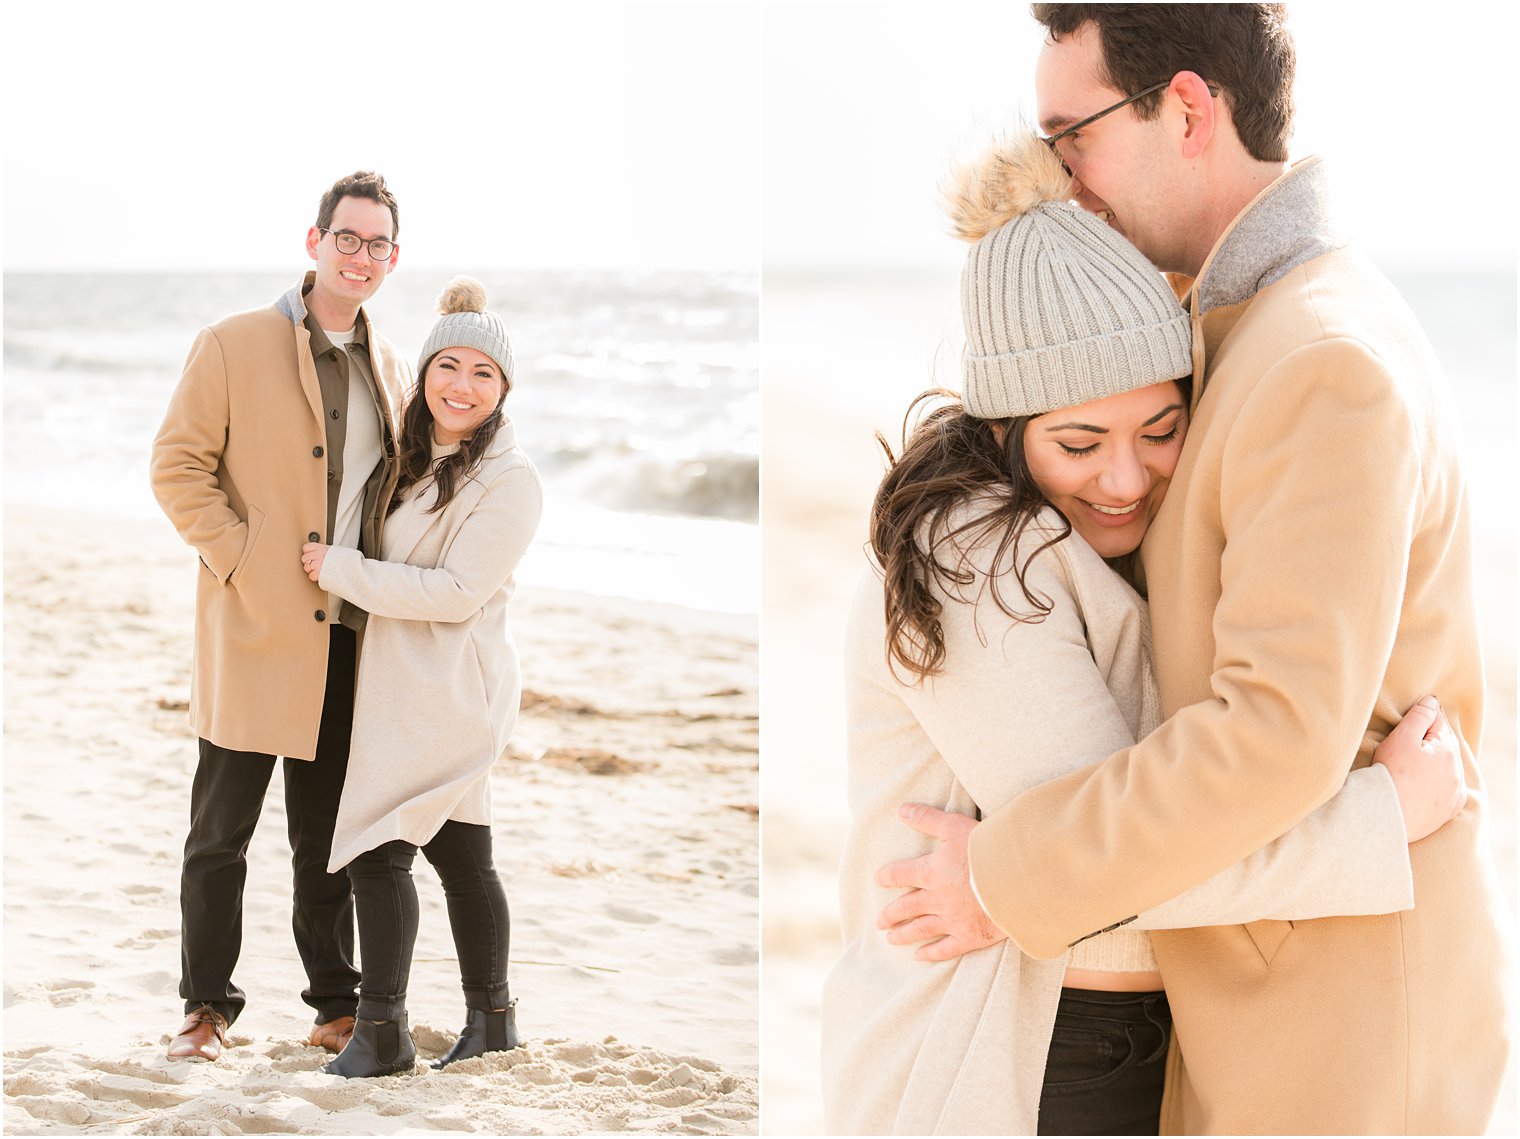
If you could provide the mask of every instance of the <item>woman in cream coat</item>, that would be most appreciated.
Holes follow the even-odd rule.
[[[1432,700],[1389,736],[1374,766],[1354,773],[1339,794],[1281,838],[1197,888],[1045,961],[1028,957],[1009,941],[950,961],[925,962],[908,945],[934,933],[911,922],[883,933],[875,919],[893,895],[874,881],[879,866],[926,852],[931,844],[901,824],[898,806],[915,801],[970,815],[994,810],[1030,787],[1086,765],[1152,731],[1161,720],[1145,601],[1120,574],[1160,506],[1187,432],[1190,322],[1156,270],[1108,225],[1068,203],[1071,182],[1043,144],[1033,138],[993,152],[962,176],[951,197],[958,233],[974,243],[962,281],[967,340],[963,399],[926,416],[881,484],[871,522],[877,571],[864,574],[851,615],[847,646],[850,795],[854,820],[840,871],[845,953],[828,980],[823,1006],[825,1108],[830,1133],[1156,1134],[1170,1025],[1163,983],[1143,930],[1397,911],[1413,905],[1407,844],[1440,826],[1462,805],[1456,744]]]
[[[353,550],[306,544],[301,557],[311,579],[369,612],[358,671],[352,748],[333,838],[330,872],[347,866],[354,890],[361,949],[362,980],[354,1036],[324,1071],[343,1076],[381,1075],[411,1069],[416,1055],[407,1026],[406,989],[419,917],[410,868],[419,848],[439,872],[445,890],[465,995],[467,1024],[454,1048],[434,1066],[517,1045],[515,1011],[507,987],[508,912],[504,892],[492,865],[490,770],[506,746],[517,716],[521,687],[516,650],[505,619],[515,568],[534,535],[543,505],[539,479],[501,408],[512,383],[512,355],[502,321],[485,310],[484,289],[468,278],[457,278],[439,299],[441,314],[422,349],[417,387],[403,417],[399,482],[382,537],[383,560],[366,559]]]

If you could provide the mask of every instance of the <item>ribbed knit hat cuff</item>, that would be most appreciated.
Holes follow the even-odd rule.
[[[1000,418],[1040,414],[1186,376],[1192,372],[1191,318],[1181,310],[1174,316],[1145,328],[1131,327],[1075,341],[986,356],[973,356],[968,348],[963,365],[964,402],[967,413],[980,418]]]
[[[436,321],[420,353],[418,371],[420,375],[433,355],[447,347],[466,347],[478,350],[490,357],[498,366],[509,383],[513,378],[513,360],[510,346],[500,319],[489,313],[462,312],[446,314]]]

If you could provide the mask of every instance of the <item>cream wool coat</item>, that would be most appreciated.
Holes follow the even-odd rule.
[[[223,318],[198,334],[153,446],[149,468],[153,493],[176,530],[200,554],[189,719],[196,734],[223,748],[309,760],[314,757],[324,698],[329,642],[330,598],[301,571],[299,550],[313,532],[328,541],[324,405],[311,352],[303,295],[315,277],[311,273],[273,305]],[[382,407],[382,434],[392,466],[397,412],[412,371],[392,346],[377,334],[362,311]],[[383,501],[395,476],[391,471],[380,492]],[[366,524],[366,539],[374,541],[376,525]]]
[[[1198,382],[1192,427],[1169,493],[1143,545],[1165,725],[1096,765],[1025,792],[977,827],[970,846],[973,881],[992,918],[1032,955],[1057,958],[1069,942],[1176,894],[1285,831],[1330,796],[1415,699],[1435,692],[1463,743],[1470,800],[1459,817],[1411,848],[1415,909],[1390,915],[1278,921],[1153,934],[1176,1025],[1162,1129],[1190,1133],[1482,1133],[1492,1112],[1508,1054],[1512,981],[1507,910],[1496,886],[1484,816],[1488,804],[1478,766],[1484,691],[1474,594],[1469,511],[1459,448],[1432,351],[1402,300],[1367,260],[1339,239],[1329,218],[1321,163],[1308,159],[1263,191],[1222,236],[1191,290]],[[1360,856],[1336,860],[1348,872]]]
[[[952,595],[937,589],[948,651],[944,671],[920,686],[902,683],[887,667],[882,583],[868,571],[857,590],[846,641],[850,797],[853,819],[839,878],[846,951],[826,982],[823,1005],[824,1088],[827,1130],[841,1134],[1034,1134],[1045,1064],[1066,958],[1030,959],[1008,942],[940,964],[915,961],[912,947],[889,946],[873,920],[894,893],[872,883],[880,865],[926,852],[934,842],[908,829],[896,814],[900,803],[916,800],[965,814],[998,809],[1029,787],[1087,765],[1151,730],[1160,719],[1145,602],[1076,534],[1036,556],[1027,573],[1029,587],[1055,604],[1041,623],[1016,622],[1000,611],[986,589],[989,576],[999,571],[1004,600],[1018,612],[1029,608],[1007,565],[995,568],[997,533],[969,548],[977,581]],[[1407,842],[1395,790],[1379,766],[1350,779],[1340,793],[1287,835],[1183,896],[1147,912],[1133,929],[1337,913],[1382,913],[1408,908],[1412,901]],[[1059,517],[1049,510],[1019,544],[1032,550],[1054,532]]]
[[[329,872],[336,872],[360,854],[397,838],[419,846],[431,840],[446,820],[485,825],[491,822],[490,770],[506,746],[518,714],[521,686],[516,648],[507,625],[507,607],[515,587],[512,574],[534,535],[542,511],[542,494],[538,472],[517,444],[513,423],[505,420],[480,466],[439,513],[425,513],[437,498],[431,477],[412,487],[386,523],[381,559],[366,559],[353,549],[330,548],[320,573],[319,584],[369,611],[359,663],[350,758],[335,826]]]

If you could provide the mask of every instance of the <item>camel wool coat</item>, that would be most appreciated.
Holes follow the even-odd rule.
[[[315,276],[309,274],[273,305],[223,318],[198,334],[154,443],[150,463],[152,491],[177,532],[200,554],[189,718],[196,735],[226,749],[312,760],[315,753],[325,689],[329,642],[330,598],[301,570],[299,550],[307,540],[327,540],[328,465],[322,396],[312,355],[303,297]],[[374,329],[362,309],[381,406],[385,462],[394,467],[396,418],[411,367]],[[365,542],[378,543],[382,507],[395,477],[392,469],[380,483],[378,501],[366,501]]]
[[[1146,604],[1076,533],[1035,554],[1024,577],[1031,591],[1050,600],[1053,610],[1040,622],[1014,620],[993,600],[988,583],[997,578],[1003,601],[1020,614],[1030,611],[1011,569],[1061,530],[1059,515],[1047,508],[999,563],[1000,528],[984,533],[964,553],[975,580],[950,590],[931,579],[947,647],[944,670],[919,684],[887,663],[882,583],[874,572],[863,574],[850,615],[846,659],[851,826],[839,877],[845,950],[825,985],[822,1010],[825,1123],[833,1134],[1035,1134],[1046,1060],[1068,955],[1037,961],[1007,942],[940,964],[918,962],[912,946],[890,946],[873,919],[896,892],[874,885],[875,870],[890,861],[924,854],[934,842],[905,826],[896,812],[903,801],[924,802],[966,815],[1000,808],[1031,786],[1090,764],[1152,730],[1161,719]],[[1116,972],[1152,968],[1139,930],[1329,914],[1393,912],[1413,904],[1408,849],[1397,794],[1384,767],[1355,772],[1339,793],[1286,835],[1121,930],[1083,943],[1084,964]],[[968,503],[947,525],[952,530],[976,515]]]
[[[1411,848],[1415,908],[1386,915],[1289,920],[1153,933],[1152,942],[1170,998],[1176,1030],[1161,1124],[1167,1133],[1319,1134],[1483,1133],[1507,1062],[1512,985],[1509,919],[1497,886],[1485,823],[1487,801],[1478,767],[1484,692],[1473,578],[1471,526],[1460,451],[1433,352],[1401,298],[1365,258],[1338,236],[1329,213],[1322,163],[1308,158],[1260,193],[1222,235],[1191,288],[1196,383],[1192,427],[1168,494],[1143,546],[1165,723],[1152,735],[1093,766],[1024,792],[975,829],[970,848],[973,882],[991,917],[1030,955],[1058,957],[1069,943],[1185,890],[1290,828],[1343,784],[1349,755],[1360,768],[1395,720],[1423,694],[1436,693],[1462,742],[1470,801],[1458,817]]]
[[[349,761],[335,826],[329,872],[336,872],[358,855],[395,839],[424,846],[447,820],[486,825],[491,822],[490,770],[505,748],[517,718],[521,689],[518,655],[507,624],[507,606],[515,588],[513,575],[536,530],[543,505],[538,471],[516,443],[515,427],[505,418],[483,461],[440,512],[428,513],[438,497],[431,476],[412,486],[386,523],[381,559],[364,558],[357,550],[333,546],[325,556],[318,584],[369,611],[358,667],[354,726]],[[435,460],[458,449],[434,447]]]

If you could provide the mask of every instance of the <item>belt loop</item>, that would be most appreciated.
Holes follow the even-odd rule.
[[[1143,1002],[1142,1009],[1147,1021],[1160,1032],[1160,1044],[1150,1055],[1141,1061],[1138,1066],[1145,1066],[1164,1058],[1167,1051],[1170,1039],[1170,1027],[1155,1015],[1155,1010],[1162,997],[1150,997]]]

